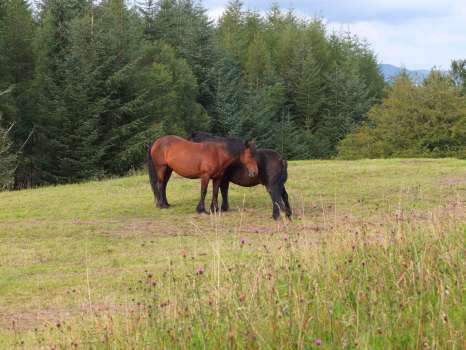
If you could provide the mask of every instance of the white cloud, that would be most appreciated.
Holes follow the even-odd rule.
[[[416,19],[399,23],[390,23],[379,21],[361,21],[350,23],[329,22],[329,27],[338,30],[347,30],[368,41],[382,62],[397,65],[403,65],[408,68],[419,69],[423,68],[429,69],[435,66],[444,69],[448,69],[452,59],[466,58],[466,34],[466,23],[461,16],[454,15],[441,18]]]
[[[225,10],[225,7],[219,6],[218,7],[210,8],[207,9],[207,15],[212,19],[216,21],[219,19]]]
[[[401,64],[411,69],[430,68],[434,66],[448,70],[451,60],[461,58],[466,59],[466,0],[320,0],[282,0],[277,3],[283,8],[292,7],[299,16],[311,17],[317,15],[321,15],[326,18],[330,29],[349,31],[368,41],[378,56],[381,62],[397,65]],[[219,18],[227,4],[227,0],[205,0],[204,4],[208,9],[209,16],[215,19]],[[256,9],[262,12],[269,8],[273,0],[244,0],[244,8]]]

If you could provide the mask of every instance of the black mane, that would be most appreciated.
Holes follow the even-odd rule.
[[[245,141],[240,138],[236,137],[219,137],[206,132],[192,132],[188,140],[195,142],[220,142],[226,145],[227,150],[232,156],[236,157],[240,156],[243,151],[244,153],[245,145]],[[255,147],[251,144],[250,147],[255,156]]]
[[[221,138],[210,133],[206,132],[199,131],[195,131],[194,133],[193,131],[188,139],[189,140],[195,142],[202,142],[208,140],[216,139],[220,139]]]

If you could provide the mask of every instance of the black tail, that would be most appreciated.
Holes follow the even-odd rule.
[[[285,182],[286,182],[288,177],[287,164],[287,160],[283,159],[282,160],[282,169],[279,180],[279,184],[282,186],[284,186]]]
[[[287,218],[291,219],[292,214],[292,210],[289,201],[288,194],[284,186],[288,176],[287,166],[287,162],[284,158],[282,161],[282,170],[279,182],[281,189],[281,196],[283,200],[285,207],[285,211]]]
[[[151,155],[151,151],[152,145],[148,147],[148,160],[147,158],[148,168],[149,178],[154,196],[156,203],[157,203],[159,196],[159,194],[157,186],[157,176],[155,170],[155,166]]]

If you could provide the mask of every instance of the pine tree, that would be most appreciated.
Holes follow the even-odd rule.
[[[215,106],[212,115],[212,131],[216,133],[226,135],[230,133],[236,134],[240,131],[236,129],[241,121],[241,110],[245,102],[246,96],[245,91],[246,87],[243,82],[241,66],[237,60],[230,55],[226,54],[214,66],[211,73],[211,78],[215,83]]]
[[[155,19],[158,9],[158,0],[146,0],[139,4],[138,8],[142,15],[142,19],[144,24],[144,36],[148,41],[153,40],[157,37],[158,33],[157,24]]]
[[[0,102],[3,116],[0,126],[8,129],[10,125],[14,125],[9,134],[12,143],[11,150],[16,153],[20,151],[20,165],[17,169],[16,177],[19,181],[27,171],[27,165],[30,161],[30,151],[32,146],[29,137],[33,129],[33,120],[35,113],[35,102],[32,83],[34,76],[34,67],[33,40],[35,29],[31,10],[26,0],[9,0],[1,2],[0,9],[0,91],[12,86],[10,94],[4,94]]]
[[[35,42],[35,48],[37,60],[36,75],[34,84],[37,95],[37,114],[34,119],[34,147],[31,152],[32,171],[34,178],[30,180],[33,185],[47,183],[67,182],[72,169],[66,165],[71,157],[70,153],[76,145],[71,144],[72,134],[75,131],[68,112],[67,97],[68,86],[67,61],[71,41],[70,29],[72,20],[84,14],[88,4],[88,0],[48,0],[41,3],[41,11],[39,15],[40,26]]]
[[[211,68],[216,60],[218,55],[215,45],[214,38],[214,29],[212,23],[206,14],[205,9],[189,0],[160,0],[156,2],[148,1],[143,8],[145,27],[145,38],[151,42],[155,42],[161,40],[165,42],[175,49],[179,55],[187,61],[196,77],[199,89],[198,101],[207,111],[211,112],[213,107],[214,83],[209,79]]]
[[[371,105],[371,101],[368,96],[368,92],[364,82],[360,79],[354,66],[349,65],[345,66],[335,66],[333,74],[327,75],[326,92],[327,97],[324,101],[323,109],[324,113],[319,123],[317,131],[313,135],[313,140],[314,147],[312,151],[313,156],[322,157],[330,157],[336,154],[336,146],[347,134],[355,129],[365,118],[365,116]]]
[[[13,176],[15,168],[16,160],[14,153],[12,153],[11,147],[12,143],[11,142],[8,134],[11,129],[6,130],[0,127],[0,191],[4,189],[9,187],[13,181]]]
[[[296,85],[295,98],[296,107],[300,117],[301,124],[305,129],[307,133],[315,132],[320,120],[321,114],[321,109],[324,101],[324,81],[321,72],[321,65],[317,63],[313,55],[310,52],[304,59],[302,64],[301,73]]]
[[[277,5],[273,5],[267,16],[267,21],[265,24],[266,31],[265,38],[273,64],[275,74],[285,81],[291,89],[295,78],[293,74],[297,64],[299,64],[302,36],[302,23],[299,23],[292,11],[285,15],[280,10]]]
[[[244,35],[244,23],[245,21],[242,2],[239,0],[230,0],[226,9],[219,20],[217,34],[220,47],[229,55],[243,63],[247,48],[248,43]]]
[[[253,40],[250,43],[248,47],[247,56],[245,64],[245,70],[248,82],[254,88],[258,89],[262,87],[267,83],[269,79],[272,80],[273,74],[272,65],[264,39],[261,33],[256,33]]]
[[[0,39],[1,55],[0,75],[1,83],[13,84],[17,84],[22,82],[32,75],[34,68],[34,62],[32,46],[32,41],[34,33],[34,26],[31,11],[27,1],[23,0],[8,0],[3,3],[3,14],[0,18]]]
[[[120,173],[139,166],[144,162],[147,145],[156,138],[165,134],[174,134],[186,136],[193,130],[207,130],[209,126],[209,119],[203,108],[197,101],[198,88],[194,74],[185,60],[176,56],[176,51],[167,44],[161,42],[154,44],[148,44],[141,56],[125,69],[125,81],[134,97],[124,107],[127,114],[126,122],[118,127],[111,140],[112,144],[119,144],[119,151],[113,155],[111,160],[115,167],[113,172]]]
[[[12,143],[10,139],[9,134],[13,125],[11,125],[9,129],[5,129],[0,126],[0,191],[4,189],[9,187],[13,181],[16,162],[16,156],[12,149]],[[4,96],[11,92],[11,89],[3,91],[0,91],[0,103],[3,95]],[[2,114],[0,109],[0,122],[2,119]]]
[[[101,162],[106,173],[121,174],[143,163],[147,144],[159,136],[167,133],[185,136],[194,129],[208,129],[209,119],[202,106],[197,102],[199,97],[199,88],[192,70],[186,59],[178,56],[176,50],[160,40],[153,40],[141,46],[141,38],[144,28],[138,24],[138,20],[128,11],[123,11],[123,31],[118,31],[118,13],[111,7],[103,6],[102,13],[103,21],[95,29],[95,41],[98,48],[96,62],[92,64],[100,69],[104,75],[96,80],[102,82],[100,100],[105,101],[105,111],[98,116],[99,137],[98,141],[103,154]],[[122,50],[115,45],[118,35],[123,35],[120,41],[127,46]],[[117,57],[119,51],[119,59],[112,61],[107,57]]]
[[[123,174],[135,164],[121,156],[125,150],[124,139],[131,136],[132,126],[141,117],[140,113],[142,104],[143,94],[138,95],[138,91],[134,88],[135,62],[142,51],[141,43],[143,28],[136,14],[128,9],[125,2],[121,0],[109,0],[94,7],[95,21],[92,30],[87,29],[87,35],[83,35],[88,27],[85,17],[76,24],[73,39],[77,42],[73,45],[78,58],[77,62],[81,67],[82,81],[91,84],[87,90],[89,95],[83,97],[89,101],[86,118],[87,123],[83,125],[83,130],[92,129],[96,132],[90,135],[91,139],[89,143],[94,150],[94,156],[99,168],[93,171],[97,174]]]
[[[84,15],[74,19],[70,25],[70,42],[65,62],[63,62],[63,71],[65,82],[63,86],[63,92],[60,98],[63,102],[64,107],[63,116],[62,133],[56,138],[64,148],[59,161],[59,172],[64,182],[72,182],[81,181],[90,177],[96,177],[103,174],[103,170],[100,166],[100,162],[103,152],[98,143],[98,117],[105,108],[105,99],[100,96],[99,72],[92,64],[94,55],[91,43],[93,39],[92,17]],[[89,13],[90,9],[86,9],[85,15]]]
[[[297,125],[289,111],[287,104],[287,90],[286,85],[282,82],[277,82],[261,89],[248,89],[244,101],[240,109],[237,113],[237,121],[230,133],[237,136],[255,139],[258,147],[274,149],[281,152],[289,159],[302,159],[308,157],[308,152],[303,131]]]

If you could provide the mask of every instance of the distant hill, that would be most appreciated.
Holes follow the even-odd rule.
[[[391,80],[395,77],[399,75],[403,68],[402,68],[388,64],[380,64],[379,66],[384,77],[386,81],[390,81]],[[412,79],[416,82],[421,82],[427,77],[430,72],[430,70],[423,69],[421,70],[412,70],[406,69],[407,72]]]

